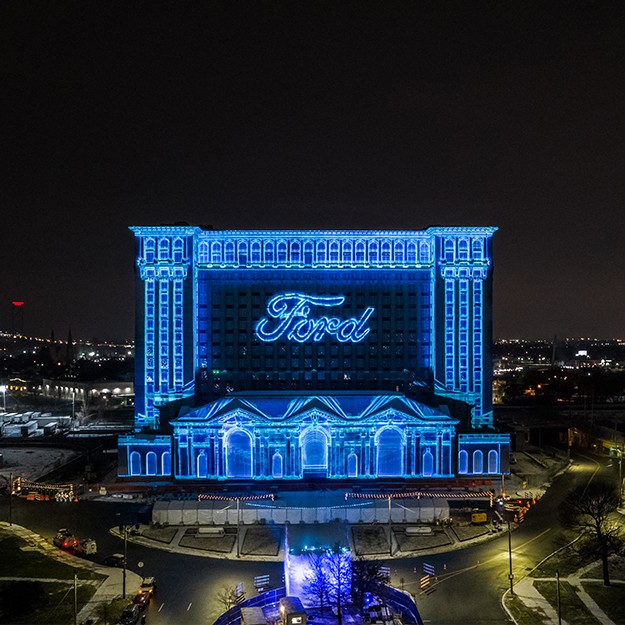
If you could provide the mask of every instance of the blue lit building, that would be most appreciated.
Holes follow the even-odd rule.
[[[219,231],[185,225],[133,227],[136,243],[136,336],[135,435],[120,438],[120,475],[173,477],[178,480],[301,479],[310,476],[333,478],[426,478],[501,474],[508,471],[509,438],[493,431],[491,388],[491,241],[495,227],[432,227],[422,231]]]

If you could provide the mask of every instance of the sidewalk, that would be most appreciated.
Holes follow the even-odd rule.
[[[101,583],[91,580],[79,580],[79,584],[99,584],[91,599],[80,611],[78,615],[78,623],[82,623],[87,621],[100,603],[109,602],[123,595],[123,569],[107,567],[72,555],[55,547],[44,538],[28,529],[15,524],[10,525],[6,522],[0,522],[0,528],[13,533],[21,538],[34,550],[38,551],[48,557],[76,568],[86,570],[106,576]],[[135,589],[139,588],[142,578],[134,572],[126,570],[126,595],[128,602],[132,601]]]

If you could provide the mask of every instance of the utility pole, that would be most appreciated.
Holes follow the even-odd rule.
[[[236,545],[236,557],[240,559],[240,500],[237,496],[236,500],[237,510],[237,524]]]
[[[77,605],[77,574],[74,574],[74,617],[73,621],[74,625],[77,625],[77,618],[78,612]]]
[[[562,622],[561,617],[561,606],[560,585],[559,570],[556,570],[557,590],[557,605],[558,621],[558,625],[561,625]]]
[[[8,508],[9,516],[9,526],[12,526],[12,501],[13,485],[12,472],[10,472],[9,481],[9,493],[8,491],[9,499],[9,504]]]
[[[127,525],[124,524],[123,528],[124,540],[124,544],[123,575],[123,583],[122,594],[124,600],[126,597],[126,573],[127,561],[126,563],[127,557]]]
[[[392,532],[391,509],[391,496],[389,493],[388,500],[388,518],[389,540],[389,554],[392,558],[393,553],[392,536]]]
[[[507,521],[508,535],[508,539],[509,561],[509,571],[510,591],[512,595],[514,595],[513,582],[513,577],[512,558],[511,535],[511,529],[509,516]]]

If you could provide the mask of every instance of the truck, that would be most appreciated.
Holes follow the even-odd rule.
[[[97,544],[94,539],[87,538],[78,541],[77,545],[75,547],[75,551],[76,555],[86,558],[94,557],[97,553]]]

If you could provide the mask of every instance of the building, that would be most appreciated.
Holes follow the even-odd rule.
[[[120,438],[120,476],[171,476],[177,480],[302,479],[308,476],[353,479],[445,477],[499,474],[508,470],[509,437],[493,430],[491,342],[492,238],[495,227],[433,227],[420,231],[221,231],[185,225],[132,227],[136,243],[136,326],[135,435]]]

